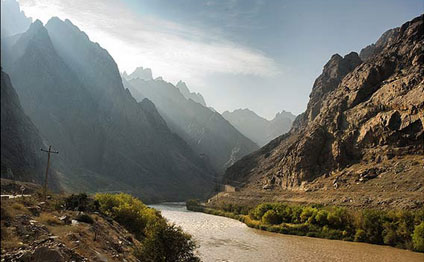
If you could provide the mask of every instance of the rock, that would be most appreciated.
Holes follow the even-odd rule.
[[[36,249],[31,257],[31,261],[36,262],[66,262],[65,258],[61,254],[58,249],[51,249],[47,247],[41,247]]]
[[[63,222],[65,223],[63,224],[71,224],[71,218],[69,216],[65,215],[63,216],[62,216],[58,219]]]
[[[227,169],[223,180],[246,182],[241,190],[253,188],[256,182],[263,177],[271,177],[278,170],[282,170],[281,187],[285,189],[300,189],[304,181],[310,182],[338,170],[343,170],[357,163],[371,165],[385,162],[394,158],[411,155],[424,154],[424,116],[424,89],[422,85],[424,81],[424,63],[412,63],[422,56],[424,37],[423,33],[423,15],[403,25],[405,30],[395,29],[384,35],[375,45],[376,50],[369,50],[368,54],[363,53],[364,61],[354,52],[343,57],[337,54],[332,56],[314,83],[306,111],[297,117],[290,132],[277,138],[259,150],[245,157]],[[363,173],[359,178],[360,183],[377,177],[381,170],[376,168]],[[405,168],[398,166],[394,171],[398,173],[404,172]],[[332,185],[339,185],[341,181],[334,180]],[[264,158],[265,155],[280,156]],[[266,185],[263,189],[270,187]]]

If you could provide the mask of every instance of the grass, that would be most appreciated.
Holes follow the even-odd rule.
[[[64,225],[63,224],[57,217],[50,213],[48,213],[44,212],[40,214],[40,215],[37,219],[38,222],[52,226],[60,225]]]

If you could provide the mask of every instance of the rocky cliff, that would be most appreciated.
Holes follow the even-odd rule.
[[[311,187],[319,178],[330,177],[335,188],[341,185],[341,181],[346,181],[354,177],[355,182],[364,182],[369,178],[389,176],[394,185],[389,190],[394,191],[398,182],[390,175],[395,174],[395,166],[403,166],[401,173],[407,173],[420,187],[406,190],[422,190],[424,170],[419,171],[419,164],[423,164],[422,158],[424,145],[423,140],[424,112],[423,15],[397,28],[387,32],[377,42],[361,52],[361,57],[356,53],[351,53],[343,57],[337,54],[333,55],[314,84],[306,111],[296,119],[293,127],[289,133],[277,138],[256,152],[245,157],[226,170],[225,181],[246,188],[262,190],[288,189],[293,190],[317,190]],[[418,159],[414,156],[421,156],[416,162],[409,163],[407,159]]]

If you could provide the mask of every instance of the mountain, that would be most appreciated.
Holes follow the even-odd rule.
[[[1,0],[1,38],[18,34],[25,32],[29,27],[32,22],[32,19],[25,16],[24,12],[20,10],[19,3],[15,0]]]
[[[45,157],[43,157],[40,148],[45,148],[43,141],[36,127],[24,112],[19,100],[19,98],[11,83],[9,76],[1,70],[1,177],[15,180],[42,183],[44,182]],[[49,183],[57,189],[55,179],[50,178]]]
[[[138,78],[127,81],[127,87],[135,98],[139,101],[145,97],[151,100],[157,107],[159,112],[163,117],[171,129],[180,136],[199,154],[209,160],[212,165],[218,172],[222,173],[225,169],[243,156],[257,149],[257,145],[244,136],[229,123],[218,113],[184,96],[177,87],[165,81],[158,79],[148,81]]]
[[[130,80],[132,79],[139,78],[145,80],[152,80],[153,78],[152,74],[152,70],[149,68],[137,67],[134,72],[129,75],[125,72],[123,74],[123,78]]]
[[[65,163],[56,167],[60,172],[60,182],[67,191],[121,191],[132,192],[147,201],[180,200],[207,195],[210,191],[215,174],[204,160],[197,154],[179,137],[172,132],[159,114],[154,104],[147,99],[137,102],[123,86],[116,63],[106,50],[97,43],[91,42],[88,36],[69,21],[53,18],[44,26],[38,20],[10,46],[12,61],[5,70],[9,72],[22,103],[23,108],[40,131],[41,135],[50,141],[55,148],[60,151]]]
[[[202,95],[199,93],[190,92],[185,82],[179,81],[176,86],[184,97],[187,99],[190,99],[200,104],[205,107],[206,107],[206,103]]]
[[[424,107],[423,16],[421,16],[383,35],[372,51],[365,56],[365,51],[361,52],[365,60],[361,60],[357,53],[351,53],[343,57],[337,54],[333,55],[314,84],[306,111],[297,117],[290,132],[275,139],[259,150],[245,157],[226,170],[224,181],[236,185],[242,181],[241,190],[247,194],[253,192],[262,192],[275,196],[289,194],[284,192],[323,192],[319,196],[314,194],[316,202],[320,198],[327,198],[332,191],[334,204],[342,200],[341,194],[349,195],[348,203],[377,203],[414,205],[424,184],[423,159]],[[304,199],[313,193],[309,193],[298,197]]]
[[[276,114],[274,118],[270,121],[257,115],[256,113],[248,109],[237,109],[232,112],[226,111],[221,115],[229,122],[240,131],[240,132],[260,146],[262,146],[266,144],[273,139],[289,131],[294,120],[295,116],[289,112],[283,111]]]

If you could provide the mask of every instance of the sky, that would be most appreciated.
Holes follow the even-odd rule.
[[[352,51],[359,52],[364,47],[374,42],[387,30],[398,26],[424,12],[424,0],[418,0],[255,0],[67,0],[18,0],[26,14],[45,23],[54,15],[62,19],[69,19],[89,36],[91,40],[97,42],[109,51],[117,63],[121,72],[125,71],[129,73],[139,66],[151,68],[155,77],[160,76],[165,80],[175,84],[180,80],[185,81],[190,89],[203,95],[208,105],[220,112],[242,108],[249,108],[261,116],[270,119],[278,112],[285,110],[298,115],[305,110],[314,81],[321,72],[324,65],[333,54],[345,55]]]

